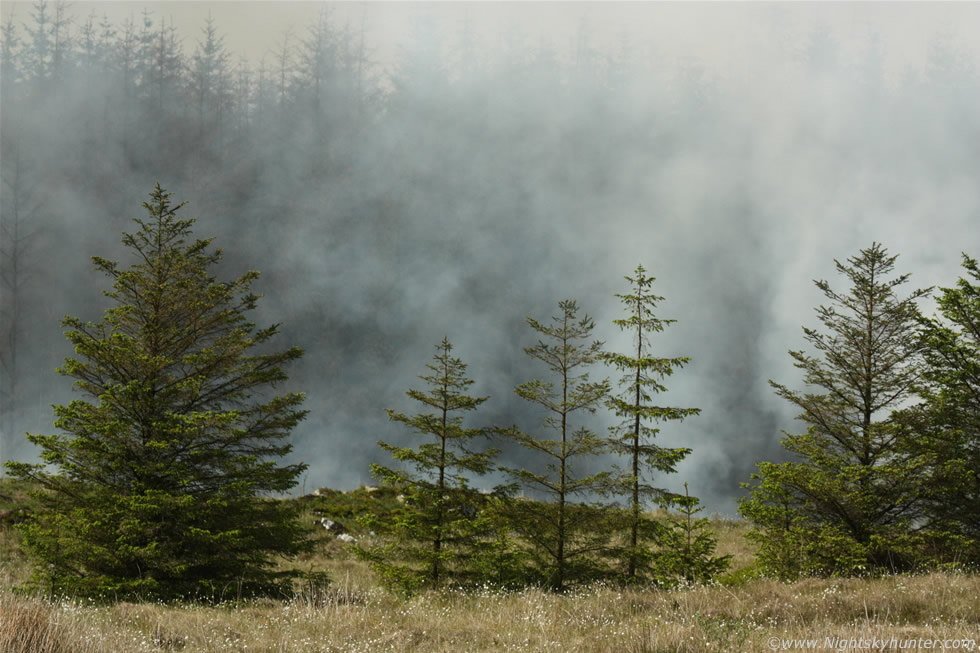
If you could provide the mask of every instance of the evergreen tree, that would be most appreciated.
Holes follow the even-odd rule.
[[[373,464],[372,473],[383,482],[400,490],[404,499],[403,507],[389,523],[370,522],[369,526],[387,537],[389,544],[375,551],[362,551],[389,583],[411,592],[423,585],[437,586],[451,579],[465,579],[468,574],[468,563],[476,551],[477,540],[485,529],[485,520],[478,519],[479,493],[467,486],[466,474],[486,474],[497,451],[474,452],[468,448],[472,440],[487,433],[485,429],[463,427],[464,414],[474,410],[489,397],[470,397],[464,392],[474,382],[465,376],[466,364],[451,355],[453,347],[446,337],[437,347],[433,363],[426,364],[432,374],[419,376],[429,387],[428,391],[411,389],[405,394],[431,411],[408,416],[388,409],[389,418],[410,427],[428,440],[415,448],[395,446],[384,442],[378,444],[396,460],[415,467],[415,472],[395,469]]]
[[[182,168],[193,181],[199,182],[202,175],[195,170],[193,154],[206,149],[200,134],[195,134],[186,126],[197,122],[184,112],[185,64],[180,38],[171,18],[170,26],[162,19],[149,42],[147,67],[142,76],[141,87],[144,105],[139,119],[152,127],[137,136],[146,139],[144,145],[137,151],[144,165],[153,168],[167,166],[169,161],[180,160],[184,162]]]
[[[134,20],[130,17],[123,21],[122,27],[114,43],[115,58],[114,64],[118,69],[117,84],[119,88],[117,105],[112,107],[119,115],[117,126],[107,119],[105,127],[105,139],[109,140],[110,134],[118,134],[125,160],[132,161],[134,156],[134,142],[137,129],[136,101],[140,69],[140,44]],[[107,115],[111,105],[107,102],[105,107]]]
[[[3,99],[5,104],[9,103],[13,94],[14,84],[18,82],[22,71],[20,63],[21,57],[20,45],[21,41],[11,13],[0,29],[0,99]],[[3,114],[9,114],[10,108],[4,107]]]
[[[652,393],[658,394],[667,391],[662,380],[691,360],[686,357],[661,358],[650,356],[649,333],[661,331],[675,320],[656,318],[654,311],[656,304],[665,298],[652,294],[651,288],[655,278],[647,276],[644,267],[639,264],[632,277],[624,277],[631,285],[631,293],[618,295],[630,317],[614,320],[615,324],[632,335],[635,349],[628,354],[604,353],[603,359],[623,374],[620,382],[621,394],[609,398],[610,407],[624,422],[613,430],[612,442],[614,451],[629,458],[630,462],[626,491],[629,497],[629,521],[630,537],[626,552],[627,567],[626,576],[630,579],[636,578],[638,565],[650,558],[651,550],[641,544],[641,534],[644,530],[649,537],[654,536],[655,530],[643,516],[642,508],[645,501],[670,499],[670,494],[666,490],[652,486],[647,479],[650,472],[673,473],[676,465],[690,453],[691,449],[661,447],[653,442],[660,429],[648,424],[681,419],[701,412],[696,408],[663,407],[652,404]]]
[[[910,431],[909,449],[927,457],[929,465],[928,473],[922,475],[928,498],[928,531],[946,541],[952,535],[967,539],[952,550],[935,551],[934,555],[954,559],[962,556],[964,543],[973,561],[980,561],[980,269],[976,260],[964,255],[962,265],[966,273],[953,288],[942,288],[937,303],[941,317],[923,318],[922,342],[926,368],[920,390],[922,403],[903,412],[902,416]]]
[[[337,95],[337,52],[336,37],[331,27],[328,8],[323,6],[317,21],[308,27],[308,35],[299,45],[296,75],[294,79],[294,95],[297,100],[298,115],[308,127],[310,136],[310,173],[313,178],[319,178],[323,176],[329,155],[328,132],[328,114],[339,113],[341,106],[334,107],[331,100]]]
[[[24,544],[35,563],[37,584],[59,594],[124,598],[220,598],[281,591],[283,574],[272,571],[272,554],[293,555],[309,546],[295,509],[267,496],[290,489],[306,466],[277,464],[292,448],[286,441],[290,430],[305,416],[300,392],[260,398],[259,393],[286,380],[284,365],[301,357],[300,348],[262,354],[279,327],[257,328],[245,318],[259,298],[249,290],[259,273],[252,270],[230,282],[215,281],[209,271],[221,259],[221,250],[209,251],[210,240],[189,240],[193,220],[179,219],[167,193],[158,184],[144,205],[149,217],[135,220],[139,231],[124,234],[123,241],[137,259],[127,270],[102,257],[93,257],[95,267],[113,279],[113,288],[105,293],[114,303],[97,324],[66,316],[63,323],[78,358],[68,358],[59,372],[74,379],[76,388],[89,397],[55,407],[56,425],[64,434],[27,436],[42,449],[44,464],[6,463],[12,475],[39,483],[37,518],[23,526]]]
[[[235,73],[234,112],[234,129],[236,137],[240,139],[247,138],[250,126],[251,105],[254,85],[246,57],[241,56]]]
[[[675,513],[669,513],[665,523],[660,526],[661,532],[657,538],[660,546],[655,553],[653,566],[655,579],[660,585],[672,585],[679,579],[689,583],[705,583],[728,568],[732,555],[714,556],[716,539],[709,527],[710,519],[696,516],[703,511],[698,499],[689,495],[686,481],[684,495],[674,495],[665,503],[675,509]]]
[[[602,345],[599,341],[589,342],[595,323],[587,314],[579,320],[577,303],[571,299],[559,303],[561,315],[553,317],[551,326],[527,317],[528,324],[545,339],[524,350],[530,357],[542,361],[557,381],[532,380],[518,385],[515,390],[518,396],[547,410],[545,426],[554,432],[555,438],[539,437],[513,428],[504,432],[518,443],[544,457],[548,464],[544,473],[524,469],[504,469],[520,484],[534,494],[543,493],[546,502],[514,500],[509,508],[512,525],[536,552],[535,565],[542,581],[555,591],[563,591],[568,581],[592,579],[604,573],[595,562],[594,555],[605,553],[609,542],[609,529],[601,527],[604,512],[598,505],[572,504],[574,498],[590,498],[608,493],[616,482],[611,471],[581,475],[578,464],[586,465],[608,450],[606,441],[584,426],[574,427],[571,418],[581,411],[594,413],[609,391],[608,381],[591,382],[585,369],[599,358]]]
[[[26,76],[38,85],[49,77],[51,69],[51,37],[50,33],[52,28],[47,0],[37,0],[33,5],[32,17],[34,21],[33,26],[26,28],[30,38],[29,48],[24,52]]]
[[[54,6],[54,15],[51,24],[51,73],[55,80],[60,82],[67,78],[73,64],[74,46],[74,41],[71,34],[71,24],[72,20],[68,13],[69,4],[63,0],[58,0]]]
[[[331,27],[328,7],[322,7],[316,22],[308,26],[308,37],[301,41],[299,50],[296,81],[299,92],[309,97],[308,113],[315,124],[322,118],[323,109],[327,106],[328,92],[336,66],[336,38]]]
[[[293,35],[291,29],[283,33],[281,43],[275,51],[275,64],[274,73],[276,88],[277,103],[281,121],[285,114],[285,110],[290,98],[289,91],[294,72],[294,46],[290,43]]]
[[[908,280],[908,274],[889,279],[895,259],[877,242],[844,264],[835,261],[838,271],[852,283],[847,294],[835,292],[825,280],[815,282],[832,304],[816,309],[826,333],[804,327],[805,339],[822,355],[816,358],[801,351],[790,351],[808,386],[820,388],[821,392],[800,392],[770,381],[777,394],[804,411],[798,417],[809,426],[805,434],[787,434],[781,444],[799,459],[781,464],[761,462],[751,496],[741,501],[740,512],[754,524],[753,538],[759,543],[762,563],[768,571],[786,576],[808,573],[854,573],[868,568],[899,569],[913,564],[916,544],[910,541],[911,527],[921,508],[921,457],[904,455],[899,426],[891,415],[909,396],[922,371],[915,330],[918,315],[916,300],[930,292],[926,289],[916,290],[901,299],[894,290]]]
[[[180,101],[180,89],[183,84],[184,70],[185,66],[181,43],[173,22],[169,26],[162,20],[153,37],[150,49],[150,66],[144,79],[145,90],[149,99],[150,117],[155,122],[163,118],[165,114],[172,106]],[[191,77],[196,83],[198,80],[198,72],[196,68]],[[213,27],[209,21],[208,28]]]
[[[97,67],[99,60],[97,31],[95,22],[96,18],[94,10],[86,18],[80,29],[79,37],[79,65],[90,84],[93,77],[93,72]]]
[[[191,75],[191,88],[196,109],[199,132],[198,139],[206,139],[220,152],[223,147],[224,116],[231,102],[232,92],[229,64],[229,56],[224,46],[223,39],[218,33],[214,19],[209,15],[203,30],[204,40],[200,42],[192,58]]]
[[[154,24],[152,11],[145,6],[141,13],[141,26],[137,38],[137,66],[139,78],[139,86],[144,96],[148,95],[148,90],[151,86],[152,72],[158,58],[155,54],[156,33],[153,26]]]
[[[96,48],[97,59],[101,66],[102,72],[106,77],[113,69],[114,63],[113,59],[114,51],[114,43],[117,33],[106,14],[104,14],[98,26],[99,30]]]

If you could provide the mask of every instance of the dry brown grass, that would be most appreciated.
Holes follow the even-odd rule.
[[[406,602],[376,589],[362,590],[340,587],[321,602],[261,602],[231,607],[178,606],[124,603],[103,608],[66,601],[49,603],[0,594],[0,651],[108,651],[479,651],[755,651],[766,650],[768,637],[793,638],[964,639],[980,641],[980,579],[970,575],[934,575],[866,580],[807,580],[790,585],[762,579],[734,589],[716,586],[664,591],[646,591],[596,587],[562,596],[531,590],[515,593],[428,593]]]
[[[73,646],[74,633],[70,625],[57,620],[56,611],[52,610],[50,605],[37,600],[17,600],[8,594],[0,596],[0,651],[7,653],[66,653],[75,650]]]

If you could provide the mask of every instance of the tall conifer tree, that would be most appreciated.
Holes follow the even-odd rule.
[[[526,468],[506,470],[516,481],[535,495],[543,494],[544,502],[515,500],[511,506],[512,524],[536,551],[537,573],[553,591],[563,591],[570,580],[586,580],[604,573],[596,566],[594,556],[606,552],[609,540],[609,530],[600,527],[601,513],[596,506],[573,504],[574,499],[588,500],[608,493],[616,481],[611,471],[583,474],[580,470],[608,450],[607,442],[584,425],[575,426],[574,420],[581,412],[594,413],[601,405],[609,390],[608,381],[590,382],[587,368],[598,360],[603,343],[590,340],[595,323],[588,315],[578,319],[578,305],[573,299],[559,302],[561,314],[552,318],[552,324],[546,324],[529,317],[526,322],[543,338],[535,345],[524,349],[528,356],[543,362],[555,381],[533,380],[518,385],[514,391],[519,397],[546,409],[545,426],[554,437],[537,436],[514,428],[506,432],[518,443],[540,455],[547,462],[544,471],[533,471]]]
[[[604,353],[604,360],[622,374],[619,384],[621,392],[609,398],[610,407],[623,421],[613,432],[612,443],[615,452],[628,457],[630,464],[625,492],[629,498],[629,541],[626,553],[628,579],[636,579],[638,566],[651,557],[651,550],[643,545],[641,536],[645,531],[648,539],[656,535],[652,525],[643,518],[642,509],[645,501],[670,499],[668,491],[650,484],[650,472],[673,473],[676,465],[690,453],[690,448],[663,448],[653,441],[660,429],[650,424],[682,419],[700,412],[698,408],[665,407],[653,404],[653,395],[665,392],[664,379],[690,361],[688,357],[653,357],[648,335],[661,331],[675,320],[658,318],[654,313],[657,303],[665,299],[652,293],[653,277],[647,276],[643,265],[638,265],[632,277],[624,277],[632,285],[629,294],[617,294],[629,316],[613,322],[633,337],[633,350],[628,353]]]
[[[741,502],[740,512],[755,525],[754,537],[760,544],[763,563],[771,572],[790,577],[801,573],[850,573],[871,567],[894,569],[910,566],[916,545],[907,539],[922,508],[921,457],[905,454],[893,412],[909,397],[923,370],[915,328],[919,316],[916,300],[926,295],[930,289],[915,290],[902,299],[895,290],[908,280],[908,274],[890,278],[896,258],[877,242],[843,264],[835,260],[837,271],[852,284],[848,293],[835,291],[826,280],[814,282],[831,303],[816,310],[825,331],[803,327],[805,338],[820,354],[814,357],[800,350],[790,352],[807,385],[819,391],[801,391],[770,381],[777,394],[802,410],[798,418],[809,426],[804,434],[786,434],[782,446],[799,459],[781,464],[762,462],[750,496]]]
[[[426,408],[427,412],[411,415],[387,410],[390,419],[404,424],[428,440],[417,447],[400,447],[383,442],[378,444],[396,460],[415,468],[414,472],[372,464],[372,473],[386,484],[398,488],[402,493],[404,505],[395,519],[368,524],[387,539],[388,544],[374,551],[362,551],[389,583],[410,592],[423,586],[437,586],[451,579],[460,580],[470,575],[468,566],[485,522],[478,517],[479,494],[468,486],[466,474],[482,475],[488,471],[496,451],[491,449],[480,452],[470,449],[473,439],[487,435],[486,429],[463,427],[464,415],[480,406],[489,397],[473,397],[466,394],[467,388],[475,382],[465,376],[466,364],[452,355],[452,345],[446,337],[438,346],[432,363],[426,364],[431,374],[418,377],[428,385],[428,391],[409,389],[406,394]]]
[[[55,408],[56,424],[63,434],[28,436],[40,448],[44,464],[7,463],[13,475],[39,483],[40,512],[23,528],[25,545],[36,564],[36,582],[53,592],[71,595],[146,598],[220,598],[281,591],[282,575],[272,570],[272,555],[292,555],[306,549],[307,541],[295,509],[266,495],[291,489],[306,465],[279,465],[279,459],[289,453],[288,434],[304,416],[301,392],[268,396],[268,390],[286,380],[285,365],[303,355],[299,348],[258,354],[277,333],[277,325],[257,330],[246,316],[260,298],[249,290],[260,273],[251,270],[233,281],[215,281],[210,271],[221,258],[221,250],[209,251],[210,240],[190,240],[192,220],[180,220],[167,192],[157,185],[145,206],[149,217],[134,220],[140,229],[122,238],[136,259],[126,270],[106,258],[94,257],[95,267],[113,280],[113,288],[105,293],[113,303],[98,324],[67,316],[62,323],[78,357],[67,359],[60,373],[75,379],[75,387],[86,397]]]

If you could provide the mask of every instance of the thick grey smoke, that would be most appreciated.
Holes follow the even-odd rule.
[[[290,386],[307,392],[310,417],[296,433],[294,456],[310,464],[306,490],[370,483],[368,463],[382,458],[375,441],[407,442],[411,435],[386,419],[383,408],[414,411],[405,395],[445,334],[468,365],[476,393],[493,395],[476,421],[535,429],[542,417],[514,396],[513,386],[543,373],[521,351],[535,341],[524,316],[547,319],[563,298],[573,298],[599,322],[596,337],[621,350],[629,344],[613,325],[626,276],[641,262],[656,278],[662,316],[679,321],[653,341],[664,356],[691,356],[693,362],[668,380],[667,404],[702,407],[703,415],[663,428],[663,443],[695,449],[674,476],[660,480],[675,490],[686,480],[712,511],[732,513],[739,488],[760,460],[781,459],[780,430],[794,430],[793,411],[771,393],[766,379],[800,385],[786,350],[803,347],[800,325],[815,325],[815,277],[833,279],[833,258],[847,258],[876,239],[900,255],[898,270],[912,272],[914,287],[954,283],[961,250],[978,256],[980,144],[980,16],[976,5],[611,5],[566,5],[496,5],[366,5],[359,13],[342,4],[327,15],[321,71],[310,54],[315,32],[300,24],[288,39],[239,18],[235,29],[259,31],[270,49],[252,53],[245,81],[231,48],[223,104],[207,104],[192,82],[201,26],[173,31],[187,66],[178,80],[150,74],[126,87],[117,57],[101,68],[79,62],[61,78],[49,52],[44,82],[31,78],[31,34],[20,28],[20,73],[4,72],[2,142],[4,223],[16,211],[11,176],[21,170],[16,202],[41,207],[23,224],[39,233],[24,250],[29,261],[18,341],[15,425],[2,435],[5,458],[33,457],[20,432],[51,429],[49,404],[70,399],[69,382],[52,371],[69,352],[57,323],[63,313],[98,320],[106,281],[90,271],[89,256],[124,257],[118,238],[157,180],[190,205],[183,210],[227,253],[222,274],[261,269],[259,323],[282,322],[281,345],[300,344],[308,354],[294,369]],[[71,6],[73,47],[81,53],[87,3]],[[185,3],[157,4],[147,16],[181,24]],[[6,20],[31,26],[31,4],[6,3]],[[115,57],[126,27],[120,22],[112,39]],[[144,18],[134,4],[137,43]],[[408,19],[398,31],[387,11]],[[596,428],[613,425],[608,416],[597,416]]]

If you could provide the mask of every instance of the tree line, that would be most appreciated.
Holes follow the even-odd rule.
[[[246,319],[259,298],[249,290],[259,273],[251,271],[230,282],[216,281],[209,271],[222,257],[206,240],[190,240],[192,221],[179,219],[168,192],[157,185],[144,207],[149,215],[122,239],[138,261],[127,269],[103,257],[93,257],[94,266],[113,281],[107,295],[115,304],[98,324],[67,317],[62,323],[77,355],[59,369],[87,398],[56,407],[56,425],[65,434],[28,436],[41,450],[44,464],[6,463],[13,476],[36,482],[42,510],[22,527],[25,546],[38,563],[35,583],[55,593],[127,596],[210,596],[217,586],[236,581],[239,593],[281,591],[281,576],[268,570],[270,554],[296,554],[310,543],[296,522],[296,510],[262,495],[291,489],[306,466],[277,464],[290,450],[287,434],[305,415],[300,392],[262,398],[261,389],[286,380],[285,366],[303,353],[296,347],[278,353],[254,354],[277,333],[277,326],[258,329]],[[639,265],[622,300],[629,316],[617,323],[634,337],[635,351],[612,353],[591,338],[595,323],[571,300],[563,300],[551,321],[526,320],[541,340],[524,351],[543,364],[548,376],[518,384],[515,393],[545,410],[542,430],[463,427],[463,417],[488,399],[468,396],[466,370],[447,337],[438,346],[424,389],[407,393],[430,411],[411,416],[389,410],[389,417],[432,439],[413,449],[380,444],[410,470],[373,466],[374,475],[405,493],[405,509],[390,520],[368,523],[390,543],[373,551],[360,550],[393,583],[406,590],[481,577],[480,568],[503,584],[538,582],[560,591],[572,583],[615,575],[631,582],[680,572],[705,580],[689,566],[666,569],[649,545],[648,499],[696,508],[696,502],[650,485],[652,472],[669,472],[690,450],[655,446],[656,423],[696,414],[698,409],[657,406],[651,397],[667,389],[661,382],[689,359],[653,357],[648,336],[671,322],[654,316],[653,278]],[[511,438],[546,460],[545,470],[505,469],[514,482],[485,497],[469,487],[472,479],[495,468],[495,449],[472,450],[472,440],[487,436]],[[580,413],[593,413],[607,404],[624,422],[603,438],[576,419]],[[630,458],[630,470],[583,473],[585,464],[613,450]],[[615,394],[607,379],[590,381],[589,368],[604,359],[625,373]],[[630,509],[620,512],[597,498],[627,497]],[[610,536],[618,527],[630,535],[615,545]],[[516,498],[516,489],[525,488],[537,501]]]
[[[62,323],[76,354],[59,369],[85,397],[54,408],[61,434],[27,436],[41,450],[42,464],[6,463],[11,475],[35,483],[40,510],[19,528],[35,567],[34,586],[58,595],[212,599],[234,586],[236,596],[286,593],[295,573],[274,570],[273,555],[294,555],[312,547],[309,530],[298,523],[298,505],[270,498],[295,486],[306,465],[281,463],[290,450],[289,433],[305,416],[302,393],[276,391],[301,349],[269,350],[279,325],[259,328],[247,318],[260,298],[250,290],[258,271],[224,282],[211,275],[222,254],[192,234],[193,220],[180,219],[167,191],[156,185],[134,232],[123,234],[123,243],[136,257],[128,268],[96,255],[92,263],[112,281],[111,306],[98,324],[67,316]],[[542,585],[557,591],[595,580],[655,585],[709,581],[726,568],[694,498],[657,487],[691,449],[661,447],[656,438],[661,426],[697,415],[699,411],[658,402],[668,378],[690,360],[684,356],[660,357],[650,337],[673,322],[658,316],[652,278],[638,265],[620,298],[626,316],[614,322],[631,336],[632,350],[613,353],[592,337],[595,323],[573,300],[562,300],[551,320],[526,319],[536,343],[524,349],[544,373],[513,388],[518,397],[541,408],[539,425],[475,426],[469,423],[488,398],[466,394],[473,382],[447,336],[437,346],[422,388],[407,391],[422,411],[412,415],[389,410],[388,417],[412,429],[419,443],[408,448],[379,442],[397,464],[372,466],[373,475],[402,493],[403,505],[389,520],[365,519],[380,544],[357,547],[388,585],[408,592],[449,584]],[[827,281],[815,282],[829,301],[816,309],[823,328],[803,328],[813,352],[791,351],[807,391],[772,382],[775,392],[800,408],[805,434],[787,434],[782,444],[795,458],[782,464],[762,462],[739,507],[759,548],[757,570],[781,578],[909,571],[974,564],[980,559],[978,507],[978,400],[980,396],[980,268],[964,254],[965,277],[940,292],[936,317],[922,316],[917,304],[931,289],[897,294],[909,275],[892,275],[896,257],[876,242],[835,267],[850,287],[839,291]],[[526,449],[533,466],[497,467],[493,439],[510,439]],[[604,409],[620,420],[606,435],[597,434],[581,416]],[[472,483],[498,467],[511,481],[484,495]],[[607,453],[618,453],[626,465],[588,472]],[[616,383],[591,376],[601,362],[622,374]]]
[[[478,50],[466,24],[460,36],[434,33],[420,20],[392,62],[381,65],[362,25],[337,21],[327,8],[309,23],[285,34],[257,61],[247,61],[225,46],[219,21],[208,20],[197,34],[184,37],[164,15],[138,10],[118,23],[98,14],[78,15],[69,3],[40,0],[12,8],[0,30],[0,174],[4,190],[0,196],[0,430],[7,439],[38,422],[46,402],[35,402],[33,420],[23,406],[44,388],[30,364],[46,355],[57,332],[38,332],[27,325],[50,320],[38,298],[68,284],[41,261],[61,259],[61,244],[75,241],[66,213],[114,232],[125,229],[128,210],[121,187],[137,195],[158,178],[230,223],[241,238],[231,256],[273,231],[309,228],[325,250],[356,237],[381,260],[398,260],[423,247],[455,265],[453,244],[479,225],[507,262],[497,267],[483,266],[483,290],[507,286],[504,270],[523,261],[511,242],[536,244],[547,258],[546,237],[525,227],[569,207],[601,206],[604,200],[624,201],[616,180],[627,148],[643,154],[637,168],[658,168],[675,158],[701,155],[718,160],[723,126],[747,130],[723,109],[732,101],[696,64],[677,69],[661,59],[653,71],[641,70],[626,41],[612,54],[598,50],[584,22],[567,53],[542,41],[526,43],[516,32],[499,35],[492,56]],[[935,142],[903,128],[932,115],[938,124],[972,125],[974,77],[959,77],[965,57],[939,42],[925,80],[910,72],[896,88],[884,83],[881,48],[868,46],[855,70],[842,70],[832,34],[823,31],[794,65],[794,75],[803,81],[814,70],[862,79],[851,98],[879,128],[860,132],[872,140],[862,153],[891,152],[893,145],[872,135],[900,133],[913,139],[903,151],[933,150]],[[356,342],[336,357],[390,364],[390,351]],[[381,306],[392,290],[377,281],[363,296]],[[327,327],[336,338],[366,330],[334,321]],[[909,165],[926,178],[940,168],[917,156]],[[324,322],[317,306],[294,322]],[[470,216],[446,225],[433,216]],[[300,362],[311,370],[332,361]],[[422,209],[413,199],[416,193],[427,198]],[[396,342],[403,332],[379,334]],[[569,265],[556,256],[549,265]]]
[[[897,256],[876,242],[835,267],[850,286],[839,290],[823,279],[815,283],[829,301],[815,310],[823,328],[802,328],[811,350],[789,352],[803,375],[804,390],[770,381],[777,394],[799,408],[805,433],[787,433],[781,444],[793,457],[786,463],[760,462],[738,510],[753,526],[748,536],[758,547],[757,572],[786,579],[809,575],[859,575],[975,565],[979,561],[980,437],[977,426],[980,397],[980,271],[975,260],[963,254],[965,277],[939,292],[937,317],[924,317],[916,303],[933,289],[917,289],[901,297],[897,290],[910,275],[892,275]],[[497,430],[549,461],[548,474],[505,468],[517,485],[548,497],[543,503],[502,502],[497,516],[528,546],[534,580],[560,590],[569,578],[669,583],[678,579],[706,581],[725,569],[727,560],[713,556],[713,539],[681,519],[652,517],[646,510],[652,506],[696,513],[698,500],[649,485],[650,473],[669,474],[691,449],[658,447],[659,424],[697,414],[699,409],[658,406],[650,398],[666,390],[663,380],[689,360],[685,357],[652,358],[647,337],[671,322],[657,317],[651,279],[640,265],[622,299],[629,317],[614,321],[632,334],[636,350],[625,354],[604,352],[600,342],[588,342],[594,324],[588,316],[578,320],[576,302],[564,300],[550,326],[528,317],[528,325],[544,338],[525,353],[544,362],[552,380],[533,380],[516,386],[516,394],[547,409],[544,425],[561,436],[550,438],[516,428]],[[425,496],[407,511],[422,521],[396,522],[398,541],[431,544],[431,549],[412,549],[427,565],[406,578],[406,569],[376,557],[376,565],[400,581],[439,583],[440,550],[449,502],[442,472],[456,460],[429,457],[381,443],[398,460],[413,461],[419,473],[412,475],[377,466],[374,473],[386,482],[418,489]],[[453,376],[424,377],[437,392],[428,396],[413,390],[408,395],[430,406],[448,407],[433,399],[465,385],[460,359],[449,359],[450,343],[444,340],[435,360],[453,364]],[[575,410],[598,410],[603,404],[625,421],[605,439],[569,420]],[[627,468],[581,476],[570,472],[570,462],[611,451],[626,456]],[[441,453],[450,439],[446,421],[391,415],[424,435],[435,436]],[[575,369],[602,359],[624,373],[617,392]],[[624,500],[609,505],[570,503],[579,496],[619,497]],[[458,471],[485,473],[488,464],[483,456],[473,468],[460,461]],[[485,401],[454,394],[468,411]],[[467,487],[461,476],[455,492]],[[688,530],[678,538],[677,525]],[[460,431],[472,437],[481,431]]]
[[[68,241],[71,227],[62,224],[58,193],[46,192],[53,184],[71,194],[77,216],[124,229],[128,206],[117,200],[119,187],[144,188],[144,177],[166,179],[204,199],[217,215],[234,215],[239,234],[298,227],[316,206],[318,222],[331,234],[353,232],[367,224],[369,245],[387,258],[399,257],[399,248],[419,240],[417,222],[405,216],[400,163],[417,156],[438,169],[446,153],[429,151],[435,139],[420,136],[433,89],[451,88],[442,59],[423,56],[421,27],[397,64],[383,72],[367,43],[363,27],[336,21],[326,6],[309,25],[283,33],[275,48],[251,63],[228,50],[216,21],[208,18],[199,35],[185,42],[167,19],[145,9],[117,24],[98,14],[76,17],[70,3],[39,0],[10,12],[0,31],[0,133],[2,190],[0,212],[0,451],[6,438],[23,431],[29,421],[21,408],[37,383],[29,363],[48,345],[28,325],[44,312],[36,297],[54,286],[53,271],[38,260],[57,257],[57,243]],[[513,52],[515,70],[536,58],[531,52]],[[445,96],[466,112],[461,92]],[[522,87],[528,92],[538,88],[530,78]],[[487,133],[488,143],[508,136]],[[445,169],[466,170],[463,165],[447,164]],[[346,325],[331,325],[341,337]]]

